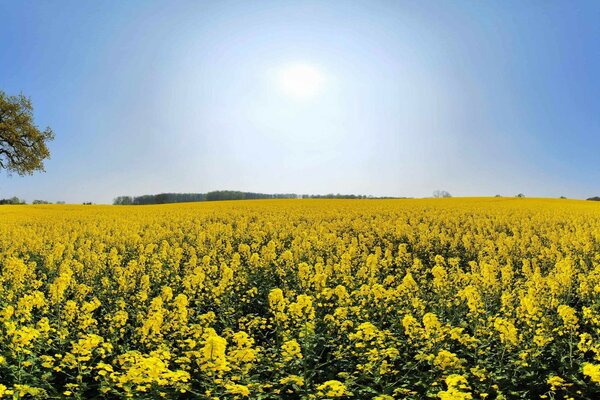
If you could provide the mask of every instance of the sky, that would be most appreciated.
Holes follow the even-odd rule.
[[[0,171],[0,196],[54,201],[110,203],[115,196],[175,192],[203,192],[226,189],[270,193],[332,193],[419,197],[431,196],[434,190],[446,190],[454,196],[512,196],[520,192],[530,197],[588,197],[600,194],[600,1],[213,1],[0,1],[0,89],[9,95],[23,93],[32,99],[36,124],[55,130],[45,172],[23,177]]]

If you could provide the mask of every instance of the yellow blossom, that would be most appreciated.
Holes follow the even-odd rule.
[[[323,397],[334,398],[338,397],[342,397],[348,394],[347,390],[345,385],[339,381],[335,380],[329,380],[318,386],[317,387],[318,393]]]
[[[583,374],[588,377],[593,382],[600,384],[600,364],[595,364],[587,363],[583,365]]]

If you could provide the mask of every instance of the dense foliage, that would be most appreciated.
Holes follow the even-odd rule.
[[[15,197],[3,199],[0,199],[0,205],[14,205],[25,204],[25,200],[19,199],[19,198],[15,196]]]
[[[597,202],[497,198],[363,201],[321,200],[277,200],[135,207],[30,205],[0,208],[0,397],[89,398],[323,399],[470,399],[555,398],[591,399],[600,397],[600,209]]]
[[[43,161],[51,157],[46,143],[54,139],[54,133],[49,127],[41,131],[34,122],[33,113],[33,108],[31,100],[22,94],[15,96],[9,96],[0,90],[0,171],[5,170],[9,173],[16,173],[20,175],[30,175],[37,171],[44,171]]]

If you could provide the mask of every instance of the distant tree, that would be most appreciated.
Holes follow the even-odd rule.
[[[44,200],[34,200],[33,199],[32,204],[52,204],[51,202]]]
[[[42,131],[34,124],[33,115],[33,108],[30,99],[21,94],[17,96],[8,96],[0,90],[0,170],[5,169],[9,174],[14,172],[21,176],[31,174],[35,171],[44,171],[43,161],[51,156],[46,143],[54,138],[53,132],[49,127]]]
[[[435,190],[433,193],[433,197],[436,198],[448,198],[452,197],[450,193],[446,191],[442,190]]]
[[[564,196],[560,196],[560,199],[566,199],[568,198]]]
[[[600,201],[600,197],[599,196],[595,196],[593,197],[587,198],[587,200],[592,201]]]
[[[19,205],[26,204],[25,200],[19,198],[15,196],[9,199],[0,199],[0,205]]]
[[[129,196],[119,196],[113,200],[113,205],[129,205],[133,204],[133,197]]]
[[[65,204],[65,201],[56,201],[56,204]]]
[[[242,200],[250,198],[256,198],[250,193],[246,193],[238,191],[222,190],[224,191],[214,191],[206,193],[206,200],[209,201],[237,200]]]
[[[496,198],[500,198],[503,197],[499,194],[495,195]]]
[[[522,193],[517,194],[515,197],[519,198],[523,198],[526,196]]]

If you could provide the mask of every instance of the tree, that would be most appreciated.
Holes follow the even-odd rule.
[[[450,193],[446,191],[440,190],[435,190],[433,193],[433,197],[436,198],[448,198],[452,197]]]
[[[15,196],[9,199],[0,199],[0,205],[15,205],[26,204],[25,200],[19,199],[19,198]]]
[[[113,201],[113,205],[129,205],[133,204],[133,198],[130,196],[117,196]]]
[[[523,198],[526,196],[522,193],[517,194],[515,197],[519,198]]]
[[[43,161],[51,156],[46,143],[54,138],[54,132],[48,127],[42,131],[35,124],[33,118],[33,107],[30,99],[21,94],[17,96],[8,96],[0,90],[0,170],[5,169],[9,174],[14,172],[20,175],[31,175],[35,171],[44,171]]]

